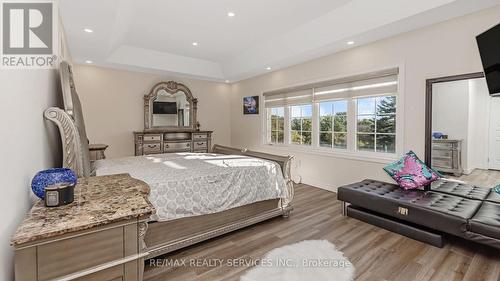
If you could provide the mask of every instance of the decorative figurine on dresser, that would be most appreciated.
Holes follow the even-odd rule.
[[[135,156],[144,155],[177,152],[209,152],[211,147],[211,137],[212,131],[203,131],[199,130],[199,124],[197,120],[197,99],[192,94],[188,87],[180,83],[171,81],[157,83],[148,94],[144,96],[144,131],[138,132],[134,132],[135,150]]]

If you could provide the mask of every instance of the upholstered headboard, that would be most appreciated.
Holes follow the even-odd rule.
[[[91,171],[89,145],[86,132],[84,118],[80,100],[77,93],[73,78],[71,66],[64,60],[60,65],[60,76],[64,106],[64,110],[54,107],[47,109],[44,114],[45,118],[54,122],[59,128],[60,133],[63,146],[63,167],[67,167],[73,169],[79,177],[85,177],[90,176]]]

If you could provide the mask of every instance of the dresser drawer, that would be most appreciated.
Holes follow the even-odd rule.
[[[190,140],[191,136],[192,135],[188,132],[170,132],[164,134],[164,140]]]
[[[158,142],[162,140],[162,135],[160,134],[146,134],[143,136],[143,140],[146,142]]]
[[[184,151],[189,151],[191,148],[191,142],[164,142],[164,152]]]
[[[195,150],[202,149],[207,149],[207,141],[194,141],[194,148]]]
[[[433,149],[442,150],[455,150],[459,148],[459,144],[456,142],[433,142],[432,147]]]
[[[37,250],[38,280],[49,280],[105,263],[114,261],[123,258],[124,245],[123,228],[118,227],[81,236],[45,244],[38,246]],[[92,254],[92,258],[88,257]]]
[[[453,163],[452,159],[440,158],[433,158],[432,161],[432,167],[439,168],[449,169],[453,169],[456,167],[453,167]]]
[[[193,133],[193,140],[196,140],[194,141],[199,140],[206,139],[208,138],[208,134],[206,133]]]
[[[432,155],[433,157],[448,158],[452,158],[453,156],[453,151],[451,150],[433,149],[432,151]]]
[[[145,154],[157,154],[162,153],[161,147],[161,143],[145,143],[143,146],[144,155]]]

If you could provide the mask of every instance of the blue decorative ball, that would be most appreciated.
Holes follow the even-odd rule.
[[[38,172],[32,180],[31,185],[32,190],[36,196],[44,200],[45,194],[45,187],[52,185],[59,183],[71,183],[76,185],[77,181],[77,177],[74,171],[68,168],[53,168]]]

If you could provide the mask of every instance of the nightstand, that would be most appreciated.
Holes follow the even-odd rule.
[[[108,145],[104,144],[91,144],[89,145],[90,157],[90,161],[94,162],[94,161],[103,159],[107,158],[105,156],[105,151],[108,147]]]
[[[149,187],[146,183],[135,179],[126,173],[108,176],[90,177],[86,183],[83,179],[75,186],[75,202],[64,206],[48,208],[41,199],[36,202],[10,240],[14,249],[15,281],[72,280],[87,281],[143,281],[144,258],[148,255],[144,241],[150,215],[156,211],[148,199]]]

